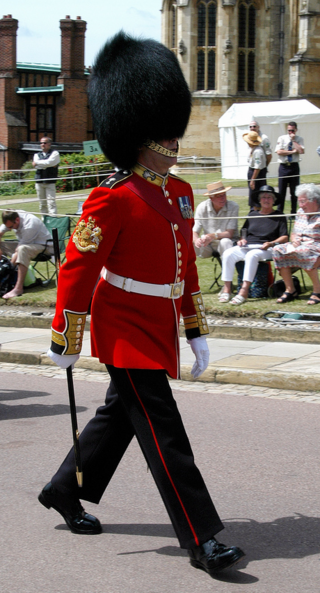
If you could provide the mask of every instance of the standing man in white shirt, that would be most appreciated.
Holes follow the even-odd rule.
[[[55,198],[56,194],[56,180],[58,176],[58,165],[60,161],[59,152],[51,148],[52,142],[51,138],[45,137],[40,139],[41,152],[34,154],[33,165],[36,168],[35,185],[40,206],[40,212],[44,215],[49,213],[55,215],[57,211]]]
[[[23,294],[23,287],[24,281],[31,259],[35,257],[40,253],[44,251],[52,256],[53,252],[53,246],[51,234],[40,219],[36,216],[30,213],[22,211],[11,211],[7,210],[2,212],[2,219],[3,223],[0,227],[0,240],[5,233],[11,230],[15,232],[18,242],[12,241],[13,254],[10,262],[18,267],[18,275],[15,287],[10,291],[1,297],[5,299],[14,298]]]
[[[226,249],[233,247],[233,241],[238,238],[238,221],[239,207],[237,203],[227,200],[227,193],[232,187],[224,187],[222,181],[207,184],[207,191],[204,195],[210,197],[198,205],[195,214],[195,224],[193,228],[193,239],[196,255],[203,258],[212,257],[213,251],[217,251],[221,256]],[[200,236],[200,232],[204,233]]]
[[[249,130],[257,132],[261,139],[262,140],[261,145],[264,150],[266,157],[266,162],[267,168],[272,158],[272,149],[270,141],[267,135],[261,132],[259,124],[256,120],[252,120],[249,125]]]
[[[297,197],[295,193],[296,188],[300,183],[300,169],[299,165],[300,155],[304,153],[304,142],[303,138],[297,135],[297,126],[296,122],[289,122],[287,128],[287,134],[279,137],[277,143],[275,151],[278,155],[279,170],[278,173],[278,185],[280,197],[280,207],[283,212],[284,210],[287,187],[289,184],[291,197],[291,214],[295,214],[297,209]]]

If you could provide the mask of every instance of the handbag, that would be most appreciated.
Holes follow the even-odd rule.
[[[268,292],[268,296],[272,298],[279,298],[282,296],[286,289],[284,281],[282,279],[273,283],[269,288]],[[294,275],[292,276],[295,290],[299,296],[301,294],[301,290],[300,283],[299,279],[295,276]]]
[[[266,298],[268,295],[268,289],[270,282],[270,262],[260,261],[258,267],[256,275],[249,289],[249,293],[248,294],[249,298]],[[240,261],[236,263],[236,268],[238,275],[238,284],[237,288],[238,293],[242,285],[242,281],[244,268],[244,262]],[[272,280],[273,282],[273,275]]]

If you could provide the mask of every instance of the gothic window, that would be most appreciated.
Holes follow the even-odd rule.
[[[255,74],[255,47],[256,25],[256,9],[252,0],[241,0],[239,5],[238,20],[238,91],[254,92]]]
[[[216,24],[217,0],[197,0],[197,13],[198,19],[197,42],[197,90],[215,90],[215,69],[216,47]]]
[[[177,53],[177,14],[176,10],[177,8],[175,0],[172,0],[170,4],[169,15],[169,24],[170,38],[169,42],[171,50],[175,53]]]

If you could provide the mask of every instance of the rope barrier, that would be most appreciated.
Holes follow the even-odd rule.
[[[246,220],[249,216],[247,213],[246,215],[236,216],[230,216],[208,217],[194,217],[194,221],[199,220],[203,221],[217,219],[220,220]],[[300,216],[306,213],[299,212],[294,214],[277,213],[273,213],[262,215],[256,215],[255,218],[264,218],[267,216],[271,216],[274,218],[287,218]],[[63,217],[67,216],[73,218],[81,215],[75,214],[46,214],[46,216],[59,217]],[[9,210],[18,211],[18,210],[25,211],[20,208],[14,209],[6,208],[0,208],[0,212],[2,211]],[[319,212],[315,212],[308,214],[311,216],[315,215],[320,214],[320,210]],[[39,212],[27,211],[31,213],[39,216]],[[74,199],[74,197],[69,197],[67,198],[57,198],[60,199]]]
[[[80,215],[76,214],[77,213],[71,214],[61,214],[55,213],[57,214],[52,214],[46,213],[45,216],[56,218],[62,218],[67,217],[71,219],[78,217],[80,218]],[[0,211],[5,211],[7,210],[15,212],[19,212],[19,211],[33,214],[39,217],[40,215],[39,211],[35,212],[36,211],[26,211],[20,208],[13,209],[7,208],[0,208]]]
[[[41,182],[53,182],[66,180],[79,179],[88,179],[92,177],[97,177],[106,176],[111,171],[107,170],[107,171],[99,173],[98,172],[81,175],[69,175],[65,177],[50,178],[46,179],[41,179]],[[24,183],[31,182],[37,183],[37,180],[34,178],[21,178],[23,179],[7,180],[2,181],[0,180],[0,184]]]
[[[72,164],[60,165],[59,164],[58,169],[72,169],[84,167],[91,167],[107,165],[112,167],[112,163],[109,161],[103,161],[105,162],[85,163],[86,162],[79,164]],[[9,169],[11,170],[5,169],[0,169],[0,174],[5,173],[23,173],[28,170],[31,171],[36,171],[35,167],[29,169]]]

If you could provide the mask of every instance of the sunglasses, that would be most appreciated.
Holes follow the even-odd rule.
[[[289,132],[294,132],[297,130],[293,129],[289,129],[287,130],[289,134]]]
[[[253,129],[258,127],[256,126],[250,126],[250,129],[254,128]]]

